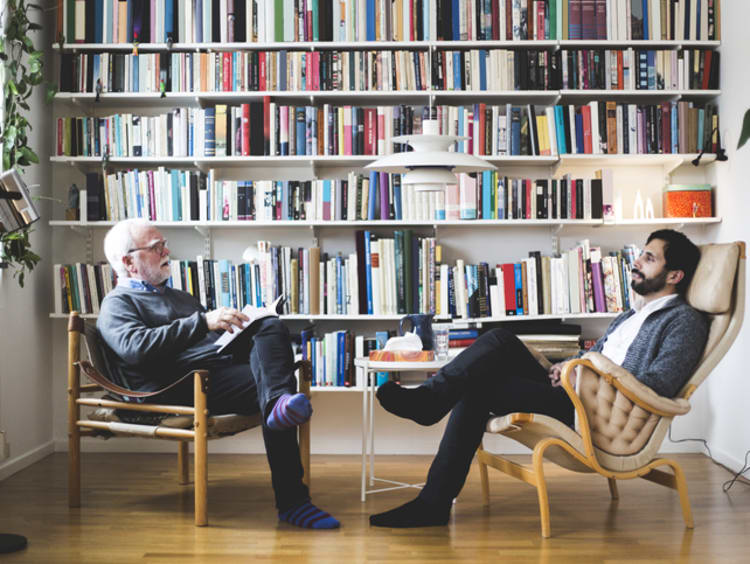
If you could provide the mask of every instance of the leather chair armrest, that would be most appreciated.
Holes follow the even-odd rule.
[[[659,395],[654,390],[637,380],[635,376],[600,353],[596,352],[588,352],[581,358],[590,362],[591,368],[635,404],[648,411],[657,415],[670,417],[687,413],[690,409],[690,403],[684,398],[667,398]]]

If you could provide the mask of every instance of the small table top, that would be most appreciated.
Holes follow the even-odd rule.
[[[355,366],[371,370],[395,372],[402,371],[435,371],[441,368],[451,360],[450,358],[431,361],[372,361],[365,357],[359,357],[354,360]]]

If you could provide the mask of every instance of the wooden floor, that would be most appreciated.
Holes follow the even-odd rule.
[[[413,498],[415,489],[371,495],[363,505],[359,498],[359,456],[313,456],[313,500],[341,520],[342,528],[336,531],[306,532],[277,522],[265,457],[260,455],[211,455],[209,461],[209,528],[194,528],[192,487],[176,484],[176,455],[84,454],[83,507],[69,510],[66,501],[66,454],[55,454],[0,483],[0,531],[26,534],[30,544],[25,551],[0,557],[3,562],[90,562],[111,564],[122,562],[249,562],[254,560],[322,563],[379,562],[645,562],[749,562],[750,555],[750,487],[739,483],[726,495],[720,487],[730,474],[701,455],[679,455],[686,472],[696,524],[694,531],[684,529],[677,493],[645,481],[620,482],[620,501],[611,503],[606,480],[597,476],[574,474],[549,464],[552,539],[540,538],[537,500],[534,489],[491,470],[491,508],[481,507],[478,472],[474,467],[447,527],[401,530],[370,528],[367,515],[384,510]],[[418,482],[424,477],[430,457],[378,457],[376,469],[379,476]]]

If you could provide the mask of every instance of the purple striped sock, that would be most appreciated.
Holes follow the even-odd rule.
[[[269,429],[274,430],[281,430],[286,429],[300,425],[306,422],[312,414],[312,407],[307,397],[303,393],[293,394],[285,394],[278,398],[266,422]]]
[[[316,529],[332,529],[340,527],[340,522],[326,512],[318,508],[308,501],[300,505],[283,512],[279,512],[279,519],[301,528]]]

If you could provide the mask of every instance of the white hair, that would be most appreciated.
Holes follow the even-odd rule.
[[[104,251],[108,261],[119,277],[130,277],[122,260],[123,258],[135,245],[133,240],[132,231],[134,227],[146,227],[150,225],[149,220],[138,218],[136,219],[126,219],[115,224],[107,233],[104,239]]]

